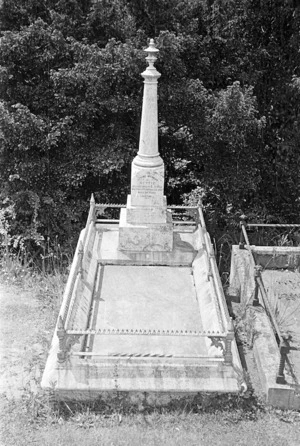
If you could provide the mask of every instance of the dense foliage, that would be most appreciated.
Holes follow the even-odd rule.
[[[0,182],[0,230],[16,243],[36,245],[56,235],[62,244],[76,237],[85,219],[90,195],[94,191],[97,201],[124,202],[129,189],[131,160],[137,151],[143,86],[140,74],[145,69],[144,50],[149,37],[154,37],[160,50],[157,66],[162,75],[159,84],[159,128],[160,150],[166,165],[166,192],[169,203],[194,202],[202,198],[209,220],[221,231],[235,223],[237,214],[246,212],[263,221],[298,221],[300,206],[300,33],[300,8],[296,2],[288,0],[2,0],[0,19]]]

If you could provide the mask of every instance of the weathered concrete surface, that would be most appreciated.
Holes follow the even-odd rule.
[[[127,212],[126,219],[128,224],[137,224],[160,223],[167,223],[167,214],[168,214],[166,197],[163,195],[163,205],[154,207],[148,203],[142,206],[133,206],[131,203],[131,195],[128,195],[127,200],[127,204],[126,208]]]
[[[101,272],[101,282],[95,298],[98,302],[98,313],[93,328],[108,329],[153,330],[168,331],[175,330],[202,331],[201,318],[195,290],[191,268],[178,268],[158,266],[104,266]],[[176,336],[172,337],[164,337],[143,335],[116,336],[94,336],[92,351],[109,355],[125,353],[132,355],[146,355],[195,356],[195,357],[207,354],[204,339],[193,337],[180,338]]]
[[[95,360],[83,360],[72,356],[67,367],[56,368],[56,373],[52,375],[59,383],[56,389],[58,397],[69,399],[79,398],[84,399],[95,399],[107,392],[112,396],[117,392],[134,392],[142,392],[154,394],[159,401],[161,394],[172,393],[177,395],[181,393],[214,392],[236,392],[240,389],[236,381],[236,374],[232,368],[226,366],[221,362],[212,362],[188,358],[177,360],[173,358],[118,358],[108,357]]]
[[[291,335],[291,346],[300,350],[300,275],[298,271],[284,269],[286,270],[264,270],[262,273],[263,282],[273,311],[277,316],[277,321],[282,332]],[[300,367],[295,373],[300,377]]]
[[[232,292],[239,297],[239,301],[244,304],[251,303],[253,299],[255,286],[254,273],[254,263],[252,259],[251,254],[248,249],[240,249],[238,245],[233,245],[232,248],[231,260],[230,279],[230,292]]]
[[[194,259],[200,246],[199,236],[198,232],[173,232],[173,250],[169,252],[153,251],[146,252],[132,251],[122,251],[118,250],[119,229],[115,224],[105,229],[99,226],[98,230],[101,235],[102,241],[97,253],[99,261],[103,260],[118,264],[126,264],[155,265],[190,266]]]
[[[147,252],[157,251],[161,252],[165,251],[170,252],[173,248],[173,228],[171,213],[166,213],[166,221],[163,223],[154,223],[150,222],[142,224],[139,220],[134,223],[128,223],[127,214],[127,209],[121,209],[119,227],[119,250],[124,251],[149,251]]]
[[[223,331],[221,314],[219,314],[216,293],[212,280],[208,280],[206,255],[204,250],[200,249],[193,263],[193,277],[195,285],[198,304],[201,316],[202,324],[204,330],[217,331]]]
[[[256,263],[267,269],[289,269],[294,270],[300,267],[300,251],[299,247],[277,246],[276,247],[270,246],[253,246],[252,249],[256,259]]]
[[[129,327],[133,329],[172,330],[201,330],[202,326],[191,268],[187,267],[176,268],[165,266],[113,266],[109,265],[104,267],[101,276],[101,287],[97,293],[96,299],[99,299],[97,326],[104,328],[125,328]]]
[[[289,375],[289,370],[286,366],[285,373],[287,384],[282,385],[276,383],[276,377],[278,372],[280,357],[278,346],[271,326],[268,317],[264,311],[256,311],[255,326],[254,353],[257,366],[259,371],[261,382],[269,404],[283,408],[290,409],[300,409],[300,396],[295,382],[292,376]]]

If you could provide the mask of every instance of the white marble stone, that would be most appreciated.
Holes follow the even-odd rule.
[[[132,162],[131,189],[131,202],[132,206],[144,206],[148,207],[152,206],[157,207],[164,205],[164,165],[154,168],[146,168],[137,166]]]
[[[144,79],[144,90],[140,137],[138,154],[132,162],[131,183],[131,193],[128,197],[126,209],[121,210],[119,226],[119,250],[133,252],[171,252],[173,248],[173,229],[171,213],[167,209],[167,203],[164,194],[164,164],[158,150],[158,127],[157,104],[157,81],[160,76],[154,65],[156,59],[155,55],[158,51],[152,39],[146,51],[149,55],[146,59],[149,65],[142,75]]]
[[[170,213],[167,214],[167,223],[159,223],[153,224],[149,223],[145,224],[131,224],[127,222],[127,208],[121,209],[119,225],[119,250],[124,251],[172,251],[173,247],[173,229],[172,218]]]
[[[127,202],[127,223],[133,224],[148,223],[167,223],[167,211],[166,196],[163,197],[163,206],[156,207],[152,206],[132,206],[131,195],[128,195]]]
[[[151,39],[149,47],[145,51],[149,54],[146,58],[149,65],[142,74],[144,81],[143,102],[139,146],[139,151],[133,162],[136,166],[153,168],[163,166],[163,161],[159,154],[158,147],[158,124],[157,101],[157,80],[161,75],[154,66],[156,59],[155,55],[158,51],[154,44],[154,41]]]
[[[166,251],[144,251],[120,251],[118,247],[119,245],[119,229],[115,226],[108,231],[106,230],[102,233],[101,228],[98,229],[102,234],[101,250],[99,250],[99,258],[109,259],[114,264],[130,264],[145,265],[149,264],[173,266],[191,266],[194,259],[197,253],[198,241],[198,232],[173,232],[173,250],[168,252]]]

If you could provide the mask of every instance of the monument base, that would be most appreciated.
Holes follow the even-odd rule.
[[[159,224],[167,222],[167,214],[168,216],[166,196],[163,197],[163,206],[156,207],[150,206],[132,206],[131,199],[131,195],[128,195],[127,200],[127,208],[126,206],[127,212],[126,216],[127,220],[127,223],[134,224],[140,224],[159,223]]]
[[[165,251],[170,252],[173,248],[173,231],[172,216],[170,212],[167,212],[167,223],[161,223],[135,224],[128,223],[127,214],[127,209],[123,208],[120,213],[119,228],[119,250],[124,251]]]

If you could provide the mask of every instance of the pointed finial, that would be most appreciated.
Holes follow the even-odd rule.
[[[150,42],[148,48],[144,50],[144,51],[148,53],[148,55],[146,58],[147,61],[151,70],[151,67],[153,70],[153,65],[157,59],[154,55],[160,51],[155,47],[154,39],[150,39]]]
[[[93,192],[91,195],[90,204],[95,204],[95,200]]]

